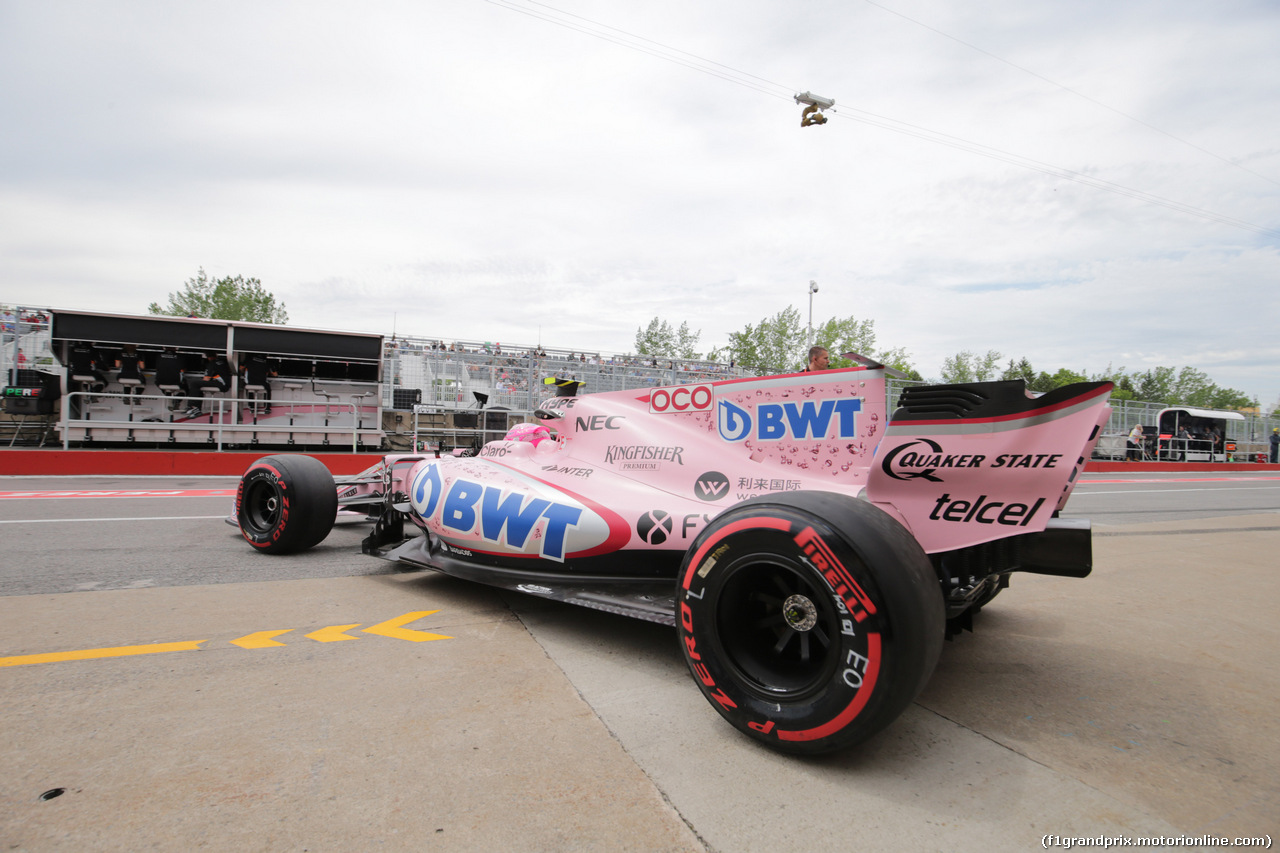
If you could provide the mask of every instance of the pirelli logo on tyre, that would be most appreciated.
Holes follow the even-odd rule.
[[[847,568],[841,563],[824,540],[810,527],[806,527],[803,531],[795,536],[795,542],[823,575],[856,622],[861,623],[871,614],[876,614],[876,606],[857,581],[853,579]]]
[[[649,412],[659,414],[698,412],[710,412],[714,405],[714,393],[711,385],[688,385],[669,388],[658,388],[651,393],[649,399]]]

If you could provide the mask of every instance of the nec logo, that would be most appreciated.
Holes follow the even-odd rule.
[[[607,430],[618,430],[622,428],[617,423],[624,420],[624,416],[615,416],[596,415],[586,418],[576,417],[575,428],[576,432]]]
[[[705,411],[711,411],[713,404],[713,390],[711,385],[692,385],[656,389],[651,393],[649,401],[649,412],[654,413],[675,413]]]
[[[763,441],[822,439],[830,438],[845,439],[856,438],[857,414],[862,409],[862,400],[858,398],[760,404],[756,407],[754,420],[750,411],[724,400],[719,403],[717,425],[722,439],[732,442],[753,438]]]

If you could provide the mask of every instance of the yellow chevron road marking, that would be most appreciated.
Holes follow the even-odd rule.
[[[252,649],[285,646],[286,644],[276,641],[272,638],[289,632],[294,629],[282,629],[284,630],[262,631],[246,635],[229,642],[232,644],[245,649]]]
[[[210,641],[205,640],[125,646],[5,657],[0,657],[0,667],[18,666],[59,662],[88,660],[183,651],[202,650],[201,645]],[[454,638],[450,636],[406,628],[402,626],[441,611],[412,611],[362,630],[365,633],[414,642],[422,642]],[[251,633],[227,642],[244,649],[259,649],[288,645],[273,639],[295,629],[278,629]],[[313,641],[326,643],[360,639],[345,633],[359,627],[360,623],[328,626],[304,635]]]
[[[309,639],[319,642],[335,642],[347,640],[355,640],[359,638],[346,635],[344,632],[358,627],[360,623],[355,623],[346,625],[329,626],[304,635]]]
[[[454,639],[449,636],[405,628],[401,626],[438,612],[438,610],[412,612],[378,624],[362,630],[363,633],[367,633],[415,642],[421,642],[444,639]]]

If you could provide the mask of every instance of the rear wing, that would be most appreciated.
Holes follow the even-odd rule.
[[[1042,530],[1065,503],[1110,413],[1107,401],[1113,386],[1109,381],[1068,385],[1039,397],[1029,397],[1021,380],[908,388],[890,420],[869,473],[866,496],[904,522],[929,554]]]

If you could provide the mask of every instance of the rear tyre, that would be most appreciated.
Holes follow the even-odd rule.
[[[281,455],[260,458],[243,475],[236,496],[236,517],[242,536],[262,553],[281,554],[304,550],[317,544],[327,537],[335,521],[337,508],[337,491],[332,475],[323,463],[312,457],[297,455]]]
[[[939,581],[927,556],[907,530],[872,504],[829,492],[797,492],[784,496],[756,498],[733,507],[710,523],[688,551],[677,583],[678,629],[683,653],[699,687],[718,712],[743,733],[775,749],[798,754],[825,753],[853,746],[886,727],[910,704],[931,676],[944,638],[945,616]]]

